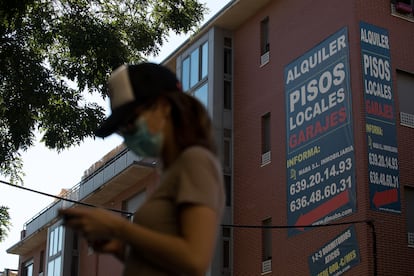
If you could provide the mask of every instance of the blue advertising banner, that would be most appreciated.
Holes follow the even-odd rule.
[[[311,276],[328,276],[332,275],[339,276],[360,263],[360,258],[359,249],[354,225],[318,250],[308,258],[308,262]]]
[[[287,130],[287,160],[286,164],[287,174],[287,213],[288,225],[298,226],[288,230],[289,235],[297,234],[307,229],[306,225],[322,224],[345,216],[355,212],[356,207],[355,190],[355,174],[350,82],[349,69],[349,49],[347,28],[343,28],[285,67],[286,124]]]
[[[360,37],[362,57],[362,66],[366,119],[366,130],[368,150],[368,167],[370,199],[370,205],[373,210],[397,213],[401,213],[398,158],[398,151],[396,133],[396,121],[393,95],[392,74],[390,55],[389,36],[387,30],[362,22],[360,22]]]

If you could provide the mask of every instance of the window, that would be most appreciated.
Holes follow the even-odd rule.
[[[414,216],[414,188],[408,187],[405,188],[406,208],[407,229],[407,234],[408,246],[410,247],[414,247],[414,220],[412,219]]]
[[[44,270],[44,252],[43,249],[40,253],[39,264],[39,273],[42,273]]]
[[[47,243],[45,255],[45,267],[46,273],[43,275],[52,276],[73,275],[77,275],[79,263],[78,252],[78,239],[74,232],[70,229],[65,228],[62,224],[63,220],[60,220],[48,228],[47,239]]]
[[[271,162],[271,158],[270,154],[271,150],[271,144],[270,121],[271,117],[270,112],[262,116],[261,121],[261,127],[262,131],[261,136],[261,148],[262,158],[261,162],[262,166],[267,164]]]
[[[23,267],[22,276],[33,276],[33,260],[31,260],[23,264]]]
[[[201,74],[200,79],[203,79],[207,77],[208,75],[208,44],[207,42],[203,44],[201,48]]]
[[[262,229],[262,261],[264,261],[268,260],[272,258],[272,227],[271,229],[272,223],[272,218],[268,218],[262,221],[262,223],[263,228]]]
[[[232,106],[232,73],[233,69],[232,58],[232,39],[229,37],[225,37],[224,40],[224,54],[223,67],[224,65],[223,71],[224,75],[223,92],[223,108],[229,110],[231,110]]]
[[[57,276],[62,275],[63,253],[63,244],[64,240],[63,235],[64,230],[62,225],[60,224],[49,228],[48,241],[48,249],[47,276]]]
[[[263,66],[269,62],[270,58],[270,53],[269,32],[269,17],[266,17],[265,19],[261,21],[260,26],[260,65]]]
[[[191,53],[190,58],[190,87],[192,87],[196,85],[199,82],[200,78],[200,56],[199,49],[197,48]]]
[[[230,207],[232,203],[232,180],[231,175],[224,175],[225,194],[225,202],[226,206]]]
[[[268,113],[263,116],[262,117],[262,153],[266,153],[266,152],[270,151],[270,113]]]
[[[401,125],[412,127],[414,128],[414,105],[412,104],[414,101],[414,75],[412,74],[401,71],[397,71],[397,87],[399,103]]]
[[[224,109],[231,110],[232,108],[232,85],[231,81],[227,80],[224,80],[224,86],[223,101],[223,105]]]
[[[182,66],[182,79],[181,79],[183,90],[186,91],[190,89],[190,57],[188,57],[183,61]]]
[[[270,48],[269,37],[269,17],[267,17],[261,21],[260,28],[260,32],[261,36],[260,39],[260,43],[261,55],[265,54],[265,53],[269,52]]]
[[[184,91],[188,91],[196,86],[208,76],[208,42],[205,42],[199,47],[195,49],[183,60],[182,65],[182,71],[181,80]]]
[[[208,105],[208,84],[207,82],[202,85],[202,86],[198,88],[194,91],[193,96],[196,97],[206,108]]]
[[[208,50],[209,52],[208,42],[205,42],[198,47],[192,50],[183,60],[181,66],[181,80],[183,91],[188,93],[197,98],[207,109],[208,105]]]
[[[223,166],[225,171],[229,172],[231,171],[232,163],[232,144],[231,140],[232,138],[231,129],[226,129],[226,127],[223,131]]]
[[[224,75],[231,76],[233,72],[233,51],[231,47],[231,38],[225,38],[224,47]],[[227,46],[228,45],[230,46]]]
[[[231,252],[230,239],[231,241],[231,229],[228,227],[223,227],[222,230],[223,245],[222,260],[222,269],[223,271],[222,275],[230,275]]]
[[[75,233],[73,234],[72,251],[71,275],[79,275],[79,234]]]
[[[225,37],[224,40],[224,47],[228,48],[232,48],[232,38],[228,37]]]
[[[272,223],[272,218],[268,218],[262,221],[262,273],[267,273],[271,272],[272,261],[272,227],[271,229]]]
[[[407,19],[408,20],[414,22],[414,0],[392,0],[391,3],[391,8],[392,14],[401,18]]]

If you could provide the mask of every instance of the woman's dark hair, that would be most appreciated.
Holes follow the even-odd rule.
[[[173,93],[166,93],[163,95],[171,105],[171,116],[174,127],[174,134],[177,145],[181,151],[191,146],[198,145],[206,148],[215,154],[217,154],[216,144],[214,138],[212,122],[206,109],[203,104],[194,97],[184,92],[175,92]]]

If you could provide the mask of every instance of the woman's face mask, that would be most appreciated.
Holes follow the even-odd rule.
[[[161,132],[153,134],[148,130],[147,121],[143,118],[138,118],[135,122],[135,130],[130,133],[123,133],[124,141],[125,145],[137,155],[143,157],[157,157],[160,155],[163,142],[163,135]]]

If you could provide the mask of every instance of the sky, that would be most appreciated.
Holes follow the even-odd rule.
[[[48,149],[37,140],[34,146],[27,151],[22,153],[24,165],[23,170],[25,174],[24,179],[24,187],[50,194],[58,195],[62,189],[71,188],[80,182],[85,170],[98,161],[107,153],[117,146],[122,143],[121,137],[115,134],[104,139],[94,138],[86,139],[81,145],[72,147],[59,153]],[[20,241],[20,233],[23,229],[26,222],[39,213],[51,203],[55,200],[49,197],[2,184],[0,182],[0,204],[9,207],[9,211],[11,218],[11,227],[8,236],[5,241],[0,243],[0,272],[6,269],[18,269],[18,255],[8,254],[5,251]],[[179,36],[172,34],[161,50],[158,56],[154,57],[148,57],[148,61],[160,63],[186,40],[188,36]],[[208,20],[231,0],[201,0],[202,3],[206,3],[209,11],[205,16],[204,23]],[[107,109],[109,115],[109,102],[98,97],[92,99]],[[1,180],[7,181],[8,180],[0,175]],[[39,134],[36,138],[40,138]]]

